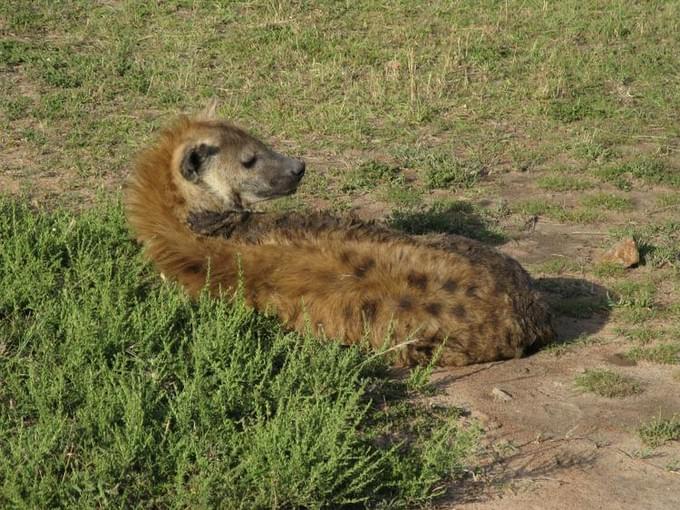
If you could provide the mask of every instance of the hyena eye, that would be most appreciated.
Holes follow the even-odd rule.
[[[253,167],[257,160],[257,154],[253,154],[248,156],[242,160],[242,165],[246,168],[248,169]]]

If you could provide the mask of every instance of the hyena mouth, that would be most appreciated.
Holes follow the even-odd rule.
[[[304,168],[300,173],[289,176],[285,178],[279,179],[273,182],[270,190],[265,193],[269,198],[273,198],[287,196],[294,194],[297,190],[304,175]]]

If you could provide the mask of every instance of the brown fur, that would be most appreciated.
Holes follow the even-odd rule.
[[[349,344],[361,341],[367,331],[370,344],[381,349],[386,339],[394,344],[405,343],[399,350],[399,360],[405,364],[427,363],[438,346],[444,344],[439,364],[456,366],[521,356],[527,347],[542,345],[554,337],[547,310],[532,287],[532,280],[517,262],[480,243],[456,235],[417,239],[350,218],[340,219],[324,214],[253,214],[233,200],[221,201],[214,194],[191,188],[177,171],[179,148],[207,130],[224,130],[234,136],[232,151],[249,140],[248,135],[226,124],[184,118],[162,134],[158,142],[141,154],[126,191],[127,217],[138,239],[145,245],[148,255],[165,275],[180,282],[191,295],[197,295],[206,284],[213,295],[233,292],[242,277],[247,301],[257,309],[275,312],[287,327],[303,332],[309,324],[313,331]],[[238,185],[226,186],[236,194]]]

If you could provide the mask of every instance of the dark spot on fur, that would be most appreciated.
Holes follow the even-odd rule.
[[[358,278],[362,277],[371,269],[375,266],[375,260],[369,257],[367,257],[360,266],[356,267],[354,271],[354,275]]]
[[[438,316],[441,312],[442,305],[440,303],[434,302],[430,302],[425,306],[425,310],[430,314],[434,316]]]
[[[468,287],[465,292],[467,297],[477,297],[477,291],[478,289],[475,285]]]
[[[199,263],[193,263],[186,266],[186,271],[189,273],[195,274],[199,274],[203,272],[204,268],[203,264]]]
[[[340,261],[344,264],[350,264],[351,261],[354,255],[353,251],[345,250],[340,253]]]
[[[452,307],[451,312],[454,316],[460,319],[466,318],[465,317],[467,313],[463,305],[459,304]]]
[[[362,305],[361,310],[363,316],[365,321],[372,322],[375,318],[378,307],[378,302],[370,300],[372,301],[367,301]]]
[[[458,286],[457,282],[450,278],[444,282],[442,286],[443,290],[447,291],[447,292],[451,293],[455,292]]]
[[[424,291],[427,287],[428,281],[427,275],[415,271],[411,271],[407,276],[407,282],[410,287],[417,288]]]
[[[428,344],[416,344],[415,347],[416,352],[417,352],[424,355],[429,358],[431,358],[433,354],[433,346]]]
[[[413,302],[410,297],[403,296],[405,297],[401,297],[398,303],[398,308],[403,311],[408,311],[412,309],[413,307]]]

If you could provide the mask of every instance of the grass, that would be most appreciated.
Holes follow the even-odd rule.
[[[631,199],[627,197],[609,193],[598,193],[585,197],[581,202],[583,206],[615,211],[629,211],[633,209],[634,205]]]
[[[638,361],[647,361],[662,364],[676,365],[680,364],[680,342],[674,341],[676,342],[662,343],[651,346],[642,346],[631,349],[627,354],[628,358]]]
[[[653,341],[658,339],[663,335],[663,331],[641,327],[637,327],[635,328],[620,328],[616,331],[623,335],[626,339],[637,343],[641,345],[646,345]]]
[[[575,380],[576,386],[584,391],[591,392],[603,397],[612,398],[622,398],[638,394],[642,392],[642,385],[634,378],[622,375],[607,369],[588,369],[577,376]]]
[[[662,207],[674,208],[680,206],[680,194],[676,193],[669,193],[660,195],[657,199],[657,204]]]
[[[659,307],[656,302],[657,285],[651,279],[647,278],[639,281],[631,280],[623,280],[619,281],[612,286],[611,293],[612,302],[618,319],[626,323],[641,324],[657,315]]]
[[[653,306],[656,289],[653,283],[649,281],[638,282],[634,281],[620,281],[613,289],[616,296],[616,305],[633,309],[646,308],[650,308]]]
[[[630,161],[618,163],[606,166],[596,171],[596,175],[603,180],[610,182],[619,188],[627,191],[633,188],[631,178],[637,179],[648,185],[662,185],[674,188],[680,187],[680,174],[664,160],[657,157],[645,156]]]
[[[161,284],[128,236],[119,205],[105,205],[78,215],[62,211],[42,213],[3,198],[0,202],[0,287],[0,358],[0,435],[0,501],[5,507],[198,506],[238,508],[375,506],[387,503],[399,507],[425,504],[444,490],[446,482],[460,473],[476,445],[477,430],[462,425],[455,411],[433,413],[411,401],[430,373],[419,374],[417,384],[392,378],[380,356],[367,358],[361,350],[283,332],[273,320],[253,312],[238,299],[231,304],[204,297],[194,304],[175,286]],[[385,411],[385,406],[400,406],[410,418],[399,420]]]
[[[582,142],[576,143],[574,147],[574,151],[577,156],[588,161],[595,162],[602,162],[610,160],[614,155],[612,151],[608,145],[597,141],[591,138],[590,138]]]
[[[219,113],[284,142],[285,148],[304,154],[333,155],[355,168],[373,153],[395,154],[405,146],[415,150],[423,180],[431,189],[466,189],[502,162],[514,160],[518,153],[534,167],[573,155],[594,171],[601,165],[611,165],[612,178],[678,186],[674,163],[659,152],[677,137],[678,84],[671,79],[679,46],[668,20],[680,16],[680,7],[674,3],[627,5],[569,0],[547,11],[542,5],[511,2],[503,9],[479,3],[391,2],[389,6],[363,1],[350,4],[323,3],[323,9],[306,3],[274,2],[223,3],[197,2],[91,4],[77,0],[41,1],[8,0],[1,5],[0,87],[3,146],[23,146],[22,130],[29,127],[37,133],[26,148],[44,154],[44,161],[59,174],[70,172],[78,161],[78,177],[88,183],[103,176],[115,179],[150,132],[178,111],[198,109],[215,95],[222,100]],[[630,160],[626,145],[639,139],[650,141],[642,157]],[[31,164],[22,158],[11,160],[12,169],[31,175]]]
[[[404,167],[414,169],[423,173],[425,186],[429,189],[461,189],[473,187],[485,175],[485,170],[481,161],[474,159],[462,159],[457,157],[451,152],[442,148],[429,148],[425,147],[409,148],[401,147],[396,153]]]
[[[680,440],[680,415],[674,415],[669,418],[657,417],[642,425],[638,428],[638,433],[644,443],[652,447],[658,447],[670,441],[675,441]]]
[[[377,161],[369,161],[363,163],[356,168],[345,175],[342,187],[342,191],[370,191],[382,184],[392,184],[397,183],[403,180],[400,169]]]
[[[388,186],[384,194],[384,199],[393,204],[398,208],[402,208],[411,209],[423,204],[423,191],[418,187],[402,182],[394,182]]]
[[[543,274],[554,274],[558,275],[567,272],[582,272],[584,265],[582,262],[565,257],[558,257],[546,261],[536,265],[532,268],[537,272]]]
[[[593,268],[593,273],[597,276],[601,278],[608,278],[619,277],[625,274],[626,268],[617,263],[613,262],[602,262],[597,264]]]
[[[594,209],[588,208],[570,208],[545,199],[530,199],[516,202],[512,208],[515,213],[534,216],[545,216],[560,222],[569,223],[593,223],[602,219],[601,214]]]

